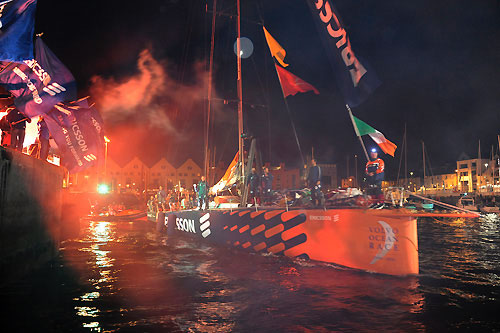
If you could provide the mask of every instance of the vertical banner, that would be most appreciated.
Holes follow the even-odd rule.
[[[331,0],[306,0],[310,8],[321,38],[326,49],[329,60],[334,70],[337,83],[343,94],[347,104],[354,107],[359,105],[381,84],[376,74],[366,62],[361,63],[359,59],[352,50],[350,41],[337,12],[331,3]]]
[[[56,142],[60,152],[62,165],[67,168],[70,173],[76,173],[82,171],[91,166],[97,165],[104,160],[104,144],[103,125],[102,120],[97,111],[92,106],[88,107],[88,102],[84,99],[76,102],[66,103],[60,103],[54,106],[53,110],[44,116],[47,125],[52,136]]]

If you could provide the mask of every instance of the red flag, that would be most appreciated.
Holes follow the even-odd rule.
[[[275,65],[281,85],[284,96],[286,97],[290,95],[294,95],[300,92],[314,91],[315,94],[319,94],[318,90],[310,84],[301,79],[290,72],[279,66],[275,64]]]

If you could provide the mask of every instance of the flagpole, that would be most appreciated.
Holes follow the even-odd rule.
[[[363,141],[361,136],[360,136],[358,131],[353,117],[352,112],[348,104],[346,104],[346,107],[349,113],[350,118],[352,122],[355,132],[359,139],[367,160],[368,162],[369,158],[369,157]]]
[[[305,162],[303,154],[301,148],[296,130],[292,116],[289,107],[285,94],[283,90],[283,87],[280,76],[277,70],[276,65],[274,65],[277,76],[279,81],[283,96],[286,109],[288,113],[291,123],[295,138],[299,151],[301,157],[302,165],[305,165]]]

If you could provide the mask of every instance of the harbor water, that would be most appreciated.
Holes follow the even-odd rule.
[[[3,332],[285,332],[376,331],[500,331],[500,220],[496,217],[476,219],[419,219],[420,276],[396,277],[362,272],[317,262],[297,260],[278,256],[253,254],[222,246],[212,245],[188,236],[172,238],[156,232],[154,224],[145,221],[121,222],[82,221],[80,238],[64,242],[59,259],[48,266],[21,280],[0,287],[0,296],[3,302],[0,326]]]

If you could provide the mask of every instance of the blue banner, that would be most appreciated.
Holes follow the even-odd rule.
[[[25,60],[21,63],[10,63],[2,62],[5,66],[0,72],[0,84],[13,95],[15,104],[19,111],[27,116],[32,117],[45,114],[51,110],[55,104],[65,101],[70,101],[76,99],[76,83],[72,74],[47,46],[43,42],[41,38],[37,38],[35,44],[36,53],[35,59]]]
[[[375,73],[366,62],[361,63],[358,57],[353,52],[349,38],[336,10],[332,5],[330,0],[306,0],[310,8],[319,31],[322,40],[326,48],[328,57],[334,69],[336,81],[344,96],[346,104],[354,107],[360,104],[380,85],[380,81]]]
[[[76,102],[60,103],[54,106],[53,110],[46,114],[44,117],[50,132],[56,143],[59,149],[61,157],[61,165],[67,168],[70,173],[76,173],[85,170],[86,168],[98,165],[104,161],[104,139],[102,119],[97,111],[93,106],[89,106],[85,98]]]
[[[0,61],[9,61],[20,62],[29,59],[33,59],[33,45],[34,23],[37,0],[0,0]]]

